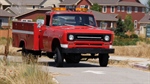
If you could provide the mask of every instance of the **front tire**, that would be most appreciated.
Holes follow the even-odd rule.
[[[55,58],[56,67],[63,67],[63,56],[61,52],[61,49],[60,48],[56,48],[55,51],[54,60]]]
[[[107,54],[99,54],[99,63],[101,67],[107,67],[109,59],[109,55]]]

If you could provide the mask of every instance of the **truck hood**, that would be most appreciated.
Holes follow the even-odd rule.
[[[64,26],[62,27],[61,28],[61,30],[66,32],[67,33],[94,33],[97,34],[95,33],[101,34],[99,33],[104,34],[113,34],[113,32],[109,30],[104,30],[97,27],[89,26]],[[60,28],[59,28],[59,29],[60,29]]]

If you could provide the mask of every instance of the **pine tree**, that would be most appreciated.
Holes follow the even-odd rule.
[[[132,16],[130,15],[126,15],[124,23],[125,25],[126,31],[128,31],[133,32],[134,30],[134,25],[132,21]]]
[[[115,31],[115,35],[119,36],[124,35],[125,31],[125,27],[123,22],[121,18],[120,16],[117,22],[117,26]]]
[[[96,3],[94,3],[91,7],[90,9],[96,11],[101,12],[102,11],[102,7]]]

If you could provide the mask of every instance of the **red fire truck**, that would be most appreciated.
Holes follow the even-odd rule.
[[[58,8],[54,7],[56,8],[52,8],[52,11],[46,13],[46,17],[45,20],[39,19],[35,22],[24,22],[14,21],[13,24],[13,46],[22,48],[22,55],[23,61],[28,63],[31,62],[36,62],[39,56],[40,57],[42,56],[40,55],[45,55],[49,57],[50,58],[54,58],[56,66],[58,67],[62,67],[64,62],[64,58],[67,63],[79,63],[84,57],[84,60],[88,60],[90,58],[99,58],[99,62],[100,66],[105,67],[108,65],[109,55],[109,53],[114,53],[114,49],[112,47],[114,33],[112,31],[108,30],[103,30],[97,27],[97,25],[94,17],[92,13],[86,10],[88,9],[84,8],[77,8],[73,7],[63,8]],[[86,53],[90,54],[90,56],[83,56],[83,54],[87,54]]]

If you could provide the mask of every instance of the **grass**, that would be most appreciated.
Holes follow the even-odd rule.
[[[20,56],[21,54],[21,52],[18,52],[16,51],[21,49],[19,48],[12,47],[12,46],[11,44],[9,47],[9,55],[16,56]],[[0,55],[4,55],[5,49],[5,45],[0,45]]]
[[[19,63],[15,63],[11,62],[7,64],[9,65],[5,65],[5,64],[1,59],[0,61],[0,84],[55,84],[55,83],[52,78],[53,78],[51,74],[50,73],[41,71],[41,69],[36,65],[28,65]]]
[[[136,46],[114,46],[115,50],[115,51],[114,55],[125,56],[141,57],[143,57],[150,58],[150,45],[145,43],[146,42],[138,42]]]
[[[1,37],[0,40],[0,45],[6,45],[7,41],[8,40],[4,37]]]
[[[0,58],[0,84],[55,84],[55,82],[51,79],[53,78],[51,74],[51,73],[41,71],[41,69],[36,65],[28,65],[20,63],[8,62],[8,65],[5,65],[5,61],[4,63]],[[5,38],[0,38],[0,55],[3,55],[5,50],[6,42],[7,44],[7,39]],[[16,48],[12,47],[11,43],[10,42],[9,51],[9,55],[20,55],[22,54],[16,51],[20,49],[21,48]]]
[[[1,38],[0,39],[0,55],[4,55],[5,49],[6,44],[7,46],[7,39],[3,37]],[[12,42],[11,44],[12,39],[10,38],[9,51],[9,55],[13,55],[12,56],[16,55],[20,55],[22,54],[16,51],[20,49],[21,48],[18,48],[12,47]]]

